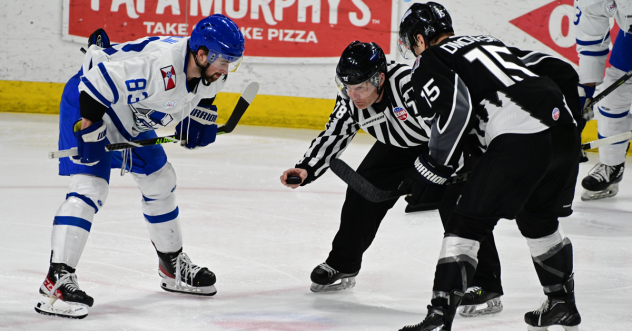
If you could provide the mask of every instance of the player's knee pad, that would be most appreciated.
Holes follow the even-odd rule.
[[[573,268],[572,243],[569,238],[565,237],[560,226],[553,234],[539,238],[526,238],[532,257],[533,262],[541,282],[544,287],[545,293],[551,293],[560,290],[558,287],[571,275]]]
[[[175,191],[177,178],[174,170],[171,164],[168,161],[161,169],[149,175],[139,174],[132,173],[133,177],[141,191],[145,200],[157,200],[165,198],[172,194]]]
[[[90,231],[94,214],[99,210],[106,200],[108,192],[108,183],[103,179],[98,177],[86,175],[73,175],[71,181],[66,199],[59,208],[54,219],[51,240],[53,254],[52,255],[51,261],[57,263],[64,263],[74,268],[77,264],[87,240],[88,235]]]

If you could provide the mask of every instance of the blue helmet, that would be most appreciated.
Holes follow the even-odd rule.
[[[230,70],[232,72],[236,70],[240,63],[245,49],[244,45],[245,41],[242,33],[237,25],[229,18],[221,14],[215,14],[199,21],[192,30],[189,42],[189,48],[192,53],[196,54],[200,47],[205,47],[208,51],[208,65],[221,58],[227,60],[234,68]]]

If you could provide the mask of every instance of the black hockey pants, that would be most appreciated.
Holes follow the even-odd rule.
[[[397,199],[376,203],[371,202],[363,198],[351,188],[347,188],[346,197],[342,210],[340,227],[332,243],[332,249],[326,263],[338,271],[345,273],[353,273],[360,270],[363,254],[371,244],[386,213],[396,203]],[[378,188],[385,190],[396,190],[407,172],[412,168],[415,158],[428,151],[425,147],[405,148],[399,148],[376,142],[356,171]],[[500,263],[491,230],[488,234],[488,239],[483,242],[479,254],[479,266],[471,284],[482,287],[488,291],[503,293],[500,278]],[[444,200],[439,208],[444,228],[464,185],[452,185],[447,188],[444,196]]]
[[[505,134],[494,138],[486,152],[479,159],[471,173],[446,228],[445,232],[457,237],[481,242],[481,251],[484,242],[500,218],[515,219],[519,229],[526,238],[541,238],[552,234],[557,231],[559,223],[558,218],[568,216],[572,213],[571,207],[578,173],[580,137],[575,127],[560,126],[535,134]],[[438,263],[436,271],[433,290],[444,292],[462,288],[463,270],[466,270],[468,280],[481,266],[480,261],[477,267],[464,262],[465,267],[456,263]],[[536,265],[536,270],[543,286],[553,285],[563,283],[572,270],[572,247],[570,251],[562,251],[553,269],[562,271],[565,276],[555,275]]]

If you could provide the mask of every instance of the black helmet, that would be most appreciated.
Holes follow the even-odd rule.
[[[406,58],[406,51],[412,50],[412,46],[416,45],[416,41],[415,37],[418,33],[422,35],[425,43],[429,45],[429,41],[434,37],[440,33],[447,32],[454,32],[450,15],[444,6],[435,2],[429,2],[427,3],[414,3],[405,13],[402,18],[399,28],[399,43],[398,48],[403,57]]]
[[[336,68],[336,81],[344,96],[348,98],[345,87],[347,85],[357,85],[369,81],[378,89],[378,93],[382,93],[379,89],[380,81],[380,73],[386,73],[386,58],[384,53],[380,46],[373,42],[365,43],[358,41],[354,41],[346,47],[341,56],[338,64]]]

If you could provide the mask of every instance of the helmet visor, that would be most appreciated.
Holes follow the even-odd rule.
[[[414,53],[411,48],[410,42],[406,35],[400,36],[398,42],[398,51],[399,51],[403,58],[408,60],[414,58]]]
[[[344,84],[338,75],[335,76],[336,83],[342,95],[346,99],[357,100],[364,99],[370,96],[379,87],[380,79],[380,73],[376,72],[371,78],[361,83],[353,85],[349,84]]]
[[[216,68],[223,70],[230,73],[236,72],[243,60],[243,56],[232,56],[216,52],[210,51],[207,59],[210,64]]]

